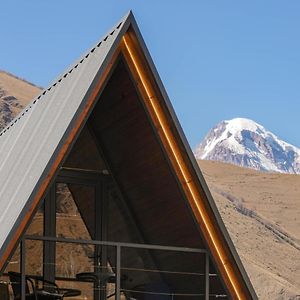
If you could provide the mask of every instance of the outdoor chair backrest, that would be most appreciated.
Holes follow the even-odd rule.
[[[13,271],[9,272],[8,273],[12,288],[15,299],[20,299],[21,297],[21,274],[16,272],[11,272]],[[29,294],[29,289],[27,279],[26,281],[25,288],[26,294]]]
[[[9,300],[9,288],[7,283],[1,282],[0,283],[0,299],[3,300]]]

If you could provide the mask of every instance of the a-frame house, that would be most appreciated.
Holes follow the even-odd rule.
[[[0,266],[3,282],[11,282],[13,299],[172,299],[257,299],[256,295],[221,219],[215,204],[188,144],[132,14],[131,11],[97,44],[30,103],[27,108],[0,133]]]

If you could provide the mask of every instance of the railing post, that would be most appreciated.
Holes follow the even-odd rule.
[[[116,249],[116,283],[115,290],[116,288],[116,300],[120,300],[120,295],[121,289],[120,284],[121,286],[121,247],[118,245]]]
[[[25,249],[25,240],[24,237],[21,241],[20,245],[21,259],[21,300],[25,300],[26,298],[26,285],[25,262],[25,254],[26,256]]]
[[[44,234],[47,236],[56,237],[56,181],[49,191],[44,200]],[[44,256],[43,273],[44,279],[50,281],[55,282],[56,265],[55,267],[56,257],[56,241],[44,241],[43,246],[43,258]]]
[[[207,252],[205,255],[205,300],[209,300],[209,256]]]

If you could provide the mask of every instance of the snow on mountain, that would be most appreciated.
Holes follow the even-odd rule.
[[[232,163],[241,166],[269,172],[279,172],[283,173],[300,174],[300,149],[279,139],[278,137],[257,123],[249,119],[241,118],[234,119],[221,122],[211,129],[203,141],[195,148],[194,153],[197,159],[214,160]]]

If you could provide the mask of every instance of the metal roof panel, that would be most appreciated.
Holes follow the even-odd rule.
[[[71,123],[73,118],[90,88],[91,84],[103,69],[103,65],[108,62],[108,56],[112,54],[118,44],[123,33],[129,25],[130,12],[94,46],[47,88],[26,107],[0,134],[0,222],[1,226],[0,233],[0,248],[2,247],[33,191],[57,147]]]

